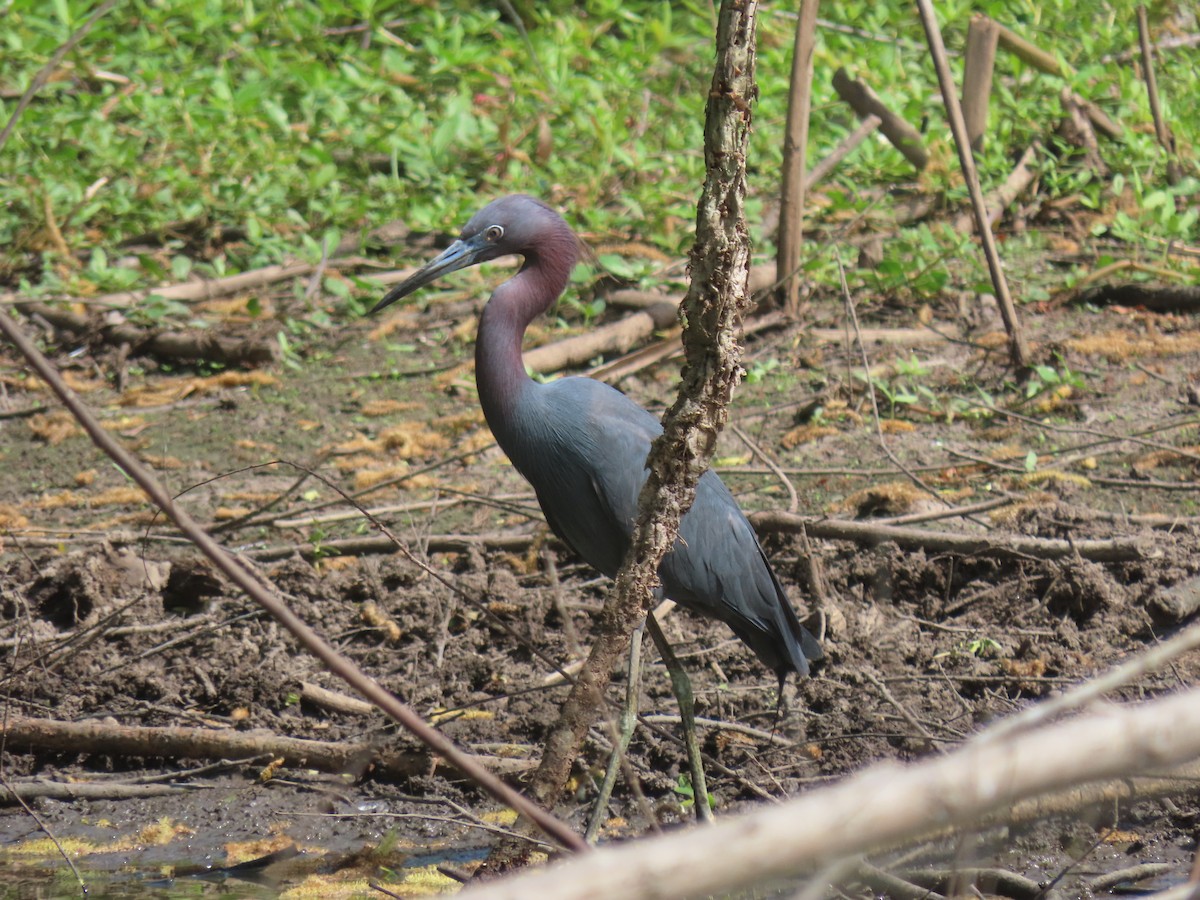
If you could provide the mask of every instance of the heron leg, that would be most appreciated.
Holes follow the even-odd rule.
[[[700,747],[695,727],[694,698],[690,679],[679,661],[652,613],[646,618],[650,634],[669,672],[673,690],[678,703],[691,776],[693,795],[697,816],[700,820],[711,822],[714,818],[709,801]]]
[[[621,762],[631,740],[636,723],[639,703],[641,676],[641,645],[646,624],[644,620],[634,631],[631,637],[630,650],[627,672],[627,688],[625,701],[620,717],[616,737],[603,780],[585,832],[585,839],[589,844],[594,843],[601,823],[606,815],[609,801],[621,768]]]

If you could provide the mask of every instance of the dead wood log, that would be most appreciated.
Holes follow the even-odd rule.
[[[900,116],[889,109],[877,95],[865,84],[849,77],[844,68],[839,68],[832,78],[833,87],[843,101],[850,105],[862,119],[874,114],[881,120],[879,128],[888,139],[916,169],[921,170],[927,165],[929,158],[919,131]]]
[[[280,351],[275,337],[234,338],[196,329],[174,331],[153,327],[144,327],[124,320],[107,324],[65,309],[36,302],[20,302],[15,307],[24,315],[41,319],[75,339],[106,344],[115,347],[128,346],[133,354],[144,354],[175,362],[209,361],[226,365],[264,365],[276,360]]]
[[[1140,307],[1157,312],[1193,312],[1200,308],[1200,285],[1183,285],[1159,287],[1136,283],[1127,283],[1118,285],[1097,285],[1080,292],[1075,298],[1075,303],[1101,305],[1117,305],[1131,307]]]
[[[131,800],[185,793],[191,791],[209,789],[216,785],[178,784],[136,784],[117,782],[61,782],[40,780],[36,781],[10,781],[0,786],[0,804],[6,805],[37,800],[50,799],[66,802],[81,800]]]
[[[329,772],[361,774],[369,769],[390,779],[428,773],[443,760],[425,751],[398,750],[360,742],[325,742],[281,736],[264,730],[240,731],[185,727],[144,727],[96,722],[67,722],[13,715],[0,728],[8,752],[58,752],[180,759],[233,759],[262,756],[283,760],[286,766],[303,766]],[[536,764],[527,760],[476,756],[494,774],[514,774],[527,770]]]
[[[1076,541],[1029,537],[1022,535],[963,535],[899,526],[889,526],[862,522],[803,516],[777,511],[753,513],[749,518],[758,532],[796,533],[805,531],[809,536],[827,540],[842,540],[869,545],[893,542],[902,548],[976,556],[1027,556],[1042,559],[1059,559],[1077,556],[1095,562],[1121,562],[1154,558],[1162,553],[1155,546],[1162,538],[1139,537]]]
[[[669,327],[677,321],[677,306],[669,302],[662,302],[637,313],[587,332],[524,352],[524,360],[527,367],[543,374],[585,364],[597,356],[611,352],[623,353],[658,330]]]

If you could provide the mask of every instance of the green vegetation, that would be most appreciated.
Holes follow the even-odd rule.
[[[695,199],[702,179],[701,123],[711,61],[711,4],[604,0],[575,6],[523,4],[521,29],[491,4],[356,2],[158,4],[134,0],[111,11],[66,59],[28,108],[0,157],[0,199],[8,213],[0,223],[0,278],[29,295],[85,295],[177,281],[192,273],[227,274],[294,257],[315,261],[345,234],[400,220],[418,232],[451,230],[485,197],[520,189],[560,203],[595,244],[632,239],[679,259],[689,246]],[[985,185],[999,184],[1027,144],[1051,134],[1039,161],[1043,200],[1077,197],[1097,238],[1116,238],[1123,254],[1164,264],[1165,241],[1195,238],[1197,181],[1166,188],[1164,159],[1151,131],[1144,86],[1131,64],[1103,59],[1137,46],[1133,2],[1005,1],[978,6],[959,1],[938,6],[950,48],[961,50],[970,13],[987,12],[1074,66],[1072,86],[1126,125],[1124,145],[1105,154],[1115,177],[1098,179],[1053,132],[1062,115],[1059,82],[1000,52],[991,115],[992,131],[979,161]],[[839,65],[860,76],[913,122],[924,122],[934,161],[919,181],[925,192],[963,196],[919,22],[908,4],[854,2],[826,12],[876,38],[823,27],[818,48],[810,159],[823,158],[857,123],[829,86]],[[984,271],[961,233],[917,224],[887,243],[882,264],[852,276],[875,297],[917,300],[984,282]],[[758,103],[748,209],[753,218],[773,202],[778,183],[794,17],[775,6],[761,10]],[[8,8],[3,35],[7,97],[20,92],[95,6],[88,2],[18,0]],[[888,211],[887,188],[916,178],[899,154],[879,139],[859,148],[826,185],[817,218],[831,226]],[[1167,114],[1185,155],[1198,143],[1198,116],[1183,114],[1200,87],[1188,52],[1164,53],[1157,72]],[[364,311],[360,286],[327,278],[309,327]],[[631,282],[651,277],[658,267],[615,251],[601,254],[597,272]],[[833,239],[811,247],[810,277],[834,286]],[[186,317],[183,305],[157,302],[138,310],[145,320]],[[1078,274],[1030,274],[1027,300]],[[161,250],[128,256],[121,245],[147,234]],[[603,310],[584,301],[572,313],[586,320]],[[759,251],[769,254],[771,236],[755,229]]]

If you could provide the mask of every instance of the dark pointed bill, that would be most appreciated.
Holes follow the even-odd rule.
[[[388,291],[385,295],[371,310],[372,314],[405,297],[446,274],[468,267],[480,261],[479,256],[482,248],[477,240],[456,240],[440,254],[411,276]]]

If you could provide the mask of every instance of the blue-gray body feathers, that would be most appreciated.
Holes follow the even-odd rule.
[[[647,476],[644,464],[652,441],[662,430],[655,417],[612,387],[592,379],[573,377],[543,385],[529,384],[523,392],[520,421],[509,423],[505,450],[534,489],[552,530],[589,564],[607,576],[616,576],[630,544],[640,490]],[[659,569],[665,596],[694,611],[723,621],[781,678],[791,671],[808,674],[808,661],[822,658],[818,642],[802,627],[762,551],[753,530],[728,488],[711,470],[700,479],[694,504],[681,522],[680,539]]]

